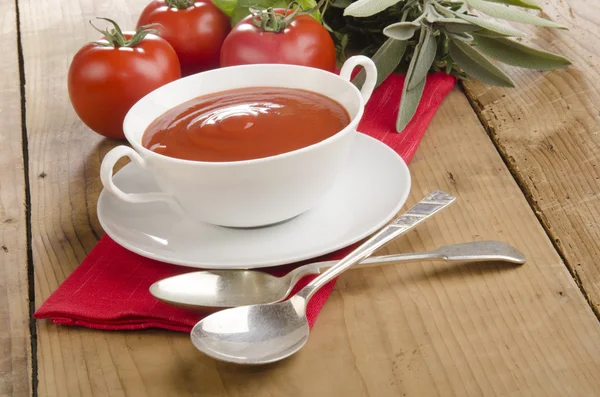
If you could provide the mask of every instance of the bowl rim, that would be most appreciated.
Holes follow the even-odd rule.
[[[127,113],[123,122],[123,128],[126,139],[136,151],[142,155],[153,157],[178,164],[187,165],[198,165],[214,167],[221,167],[237,165],[246,165],[257,164],[286,158],[317,149],[320,146],[326,146],[333,143],[352,131],[357,129],[358,124],[361,119],[364,112],[365,102],[359,89],[349,81],[334,73],[311,67],[298,65],[282,64],[254,64],[250,65],[239,65],[220,68],[198,73],[181,78],[168,83],[150,92],[136,102]],[[148,149],[130,135],[134,134],[128,126],[129,120],[135,108],[141,106],[143,102],[151,95],[159,91],[166,91],[176,83],[181,84],[180,81],[195,79],[199,75],[203,75],[221,73],[228,70],[251,69],[260,69],[266,66],[270,68],[295,69],[301,69],[308,70],[322,74],[328,78],[335,78],[348,84],[359,100],[359,104],[358,111],[347,126],[329,137],[319,142],[290,151],[270,156],[253,159],[217,162],[181,159],[157,153]],[[228,90],[221,90],[202,94],[207,95],[226,91]],[[256,86],[250,84],[239,88],[244,88]],[[153,121],[162,115],[162,114],[153,118]],[[183,101],[174,106],[185,102],[187,101]],[[145,131],[141,135],[143,138]],[[275,85],[271,87],[279,87]]]

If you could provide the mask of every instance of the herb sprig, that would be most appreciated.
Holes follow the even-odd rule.
[[[572,63],[562,56],[530,47],[518,41],[527,35],[504,20],[548,28],[567,29],[562,25],[529,13],[525,9],[542,10],[533,0],[327,0],[318,14],[313,14],[331,34],[335,41],[337,50],[342,60],[350,53],[360,53],[371,57],[378,68],[378,86],[393,72],[407,73],[395,126],[398,133],[402,132],[414,116],[422,95],[428,73],[441,71],[463,79],[474,78],[487,84],[497,86],[514,87],[514,82],[494,61],[517,67],[541,70],[551,70],[566,67]],[[289,4],[289,0],[212,0],[219,6],[237,19],[246,15],[250,7],[271,7]],[[315,6],[315,0],[303,0],[299,3],[305,10]],[[364,72],[360,72],[353,81],[359,88],[364,81]]]
[[[535,25],[550,28],[566,29],[566,27],[516,8],[541,9],[531,0],[358,0],[347,4],[347,0],[334,0],[323,19],[324,26],[328,28],[337,42],[339,52],[344,57],[347,49],[351,48],[371,57],[378,67],[378,85],[394,71],[407,73],[395,129],[401,133],[413,117],[421,99],[427,74],[431,72],[443,71],[461,79],[474,78],[487,84],[497,86],[514,87],[514,81],[491,60],[513,66],[541,70],[549,70],[567,67],[571,62],[562,56],[530,47],[514,39],[527,36],[524,32],[499,20]],[[364,73],[360,73],[354,81],[359,86],[364,80]]]

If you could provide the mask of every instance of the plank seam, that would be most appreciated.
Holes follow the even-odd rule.
[[[22,42],[19,4],[18,0],[15,0],[16,20],[17,44],[20,86],[21,112],[21,128],[22,148],[25,188],[25,213],[26,235],[27,257],[27,268],[29,311],[29,321],[31,356],[31,391],[33,397],[38,397],[38,374],[37,351],[37,329],[35,319],[32,317],[35,310],[35,291],[32,240],[31,196],[29,169],[28,138],[26,120],[26,108],[24,56]]]
[[[575,282],[598,321],[600,321],[600,309],[595,306],[590,296],[584,288],[580,277],[575,268],[567,259],[560,245],[560,239],[552,233],[551,228],[540,207],[534,198],[532,190],[528,187],[523,178],[511,161],[511,157],[503,146],[494,129],[483,116],[484,107],[465,87],[462,81],[460,85],[467,98],[469,103],[500,156],[505,165],[525,197],[528,203],[549,239],[551,243]]]

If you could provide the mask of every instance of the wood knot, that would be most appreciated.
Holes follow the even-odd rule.
[[[456,185],[456,182],[457,184],[455,177],[454,179],[454,175],[450,172],[447,172],[448,177],[451,183],[455,185]]]

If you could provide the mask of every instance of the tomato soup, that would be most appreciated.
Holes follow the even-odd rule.
[[[181,104],[169,110],[151,123],[145,132],[142,141],[143,146],[154,152],[179,159],[214,162],[237,161],[261,158],[288,152],[317,143],[332,136],[350,124],[350,116],[343,106],[330,98],[314,92],[304,90],[276,87],[251,87],[225,91],[196,98]]]

